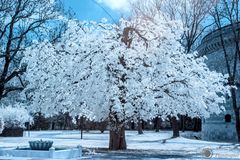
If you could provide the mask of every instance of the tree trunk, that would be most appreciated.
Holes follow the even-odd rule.
[[[172,117],[171,119],[173,132],[173,138],[179,137],[180,136],[179,132],[179,128],[178,123],[176,117]]]
[[[185,122],[186,116],[185,115],[181,115],[181,120],[180,118],[181,122],[181,128],[182,132],[185,132]]]
[[[143,134],[143,127],[142,129],[143,122],[140,118],[138,121],[138,134]]]
[[[231,88],[231,91],[232,103],[235,116],[235,124],[238,141],[239,143],[240,141],[240,122],[239,111],[239,107],[238,109],[237,104],[236,97],[237,99],[236,94],[236,90],[233,88]]]
[[[156,132],[159,132],[160,130],[161,123],[161,119],[157,116],[155,120]]]
[[[194,122],[194,126],[193,130],[194,132],[198,132],[201,131],[201,119],[197,118],[194,118],[193,121]]]
[[[131,122],[131,130],[135,130],[135,123],[133,122]]]
[[[125,132],[124,125],[121,126],[121,127],[116,130],[110,130],[109,148],[109,150],[126,150],[127,148],[125,137]]]
[[[193,131],[196,132],[197,132],[197,119],[195,118],[192,119],[193,123]]]
[[[4,83],[3,85],[0,85],[0,101],[3,97],[4,87]],[[0,82],[1,84],[1,80]]]
[[[83,139],[83,135],[84,123],[83,125],[84,121],[84,117],[82,115],[80,118],[80,127],[81,139]]]

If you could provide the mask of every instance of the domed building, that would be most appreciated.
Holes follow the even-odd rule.
[[[201,43],[197,49],[200,56],[206,56],[207,58],[206,62],[210,70],[214,70],[221,73],[225,74],[229,73],[227,71],[226,62],[221,41],[220,34],[222,32],[224,42],[225,46],[228,56],[229,62],[231,69],[233,68],[235,51],[236,50],[232,28],[230,25],[224,27],[220,30],[216,30],[210,33],[204,37]],[[226,97],[227,102],[225,105],[226,111],[218,115],[213,115],[208,119],[202,121],[202,139],[205,140],[214,141],[237,142],[237,136],[235,126],[235,116],[233,110],[231,99],[230,97]],[[238,80],[240,77],[240,69],[239,62],[237,62],[238,66],[237,67],[236,76]],[[237,34],[240,29],[240,23],[234,25],[235,30]],[[238,89],[237,94],[237,103],[239,104],[240,89]]]

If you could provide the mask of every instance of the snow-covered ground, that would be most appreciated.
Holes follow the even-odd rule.
[[[83,139],[81,140],[80,131],[31,131],[29,136],[28,132],[26,132],[24,137],[16,138],[5,137],[0,137],[0,147],[27,147],[29,140],[49,139],[54,141],[54,147],[58,148],[69,147],[75,147],[81,145],[89,151],[90,155],[96,159],[117,159],[115,158],[124,159],[164,159],[201,159],[206,158],[205,154],[208,154],[208,151],[212,152],[211,157],[215,159],[240,159],[240,145],[228,143],[224,143],[210,142],[197,140],[187,139],[182,137],[174,139],[170,139],[172,132],[170,131],[162,131],[158,133],[151,131],[145,131],[143,135],[138,135],[136,131],[126,131],[126,137],[128,149],[127,151],[109,152],[106,150],[101,149],[104,148],[108,148],[108,140],[109,136],[108,131],[102,134],[98,131],[91,131],[87,133],[84,132]]]

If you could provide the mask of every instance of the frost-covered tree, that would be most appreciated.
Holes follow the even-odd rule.
[[[147,0],[149,1],[143,0],[138,0],[131,2],[131,6],[132,16],[137,17],[139,16],[153,20],[153,18],[159,11],[164,13],[167,17],[173,20],[180,20],[183,25],[185,29],[182,33],[181,42],[187,53],[192,53],[196,48],[202,37],[205,33],[213,24],[209,15],[211,10],[218,1],[216,0]],[[182,129],[184,132],[186,115],[179,115]],[[178,122],[174,120],[176,123]],[[193,124],[196,125],[198,124]],[[159,120],[158,121],[159,124]],[[178,125],[177,126],[178,129]]]
[[[97,53],[97,46],[94,45],[101,42],[96,40],[97,35],[91,33],[93,29],[87,27],[83,28],[83,26],[91,24],[72,21],[70,21],[68,25],[69,26],[66,32],[60,40],[54,44],[47,41],[34,44],[26,50],[26,55],[23,59],[22,63],[28,63],[28,70],[26,74],[26,79],[29,83],[25,91],[27,97],[32,103],[31,112],[41,112],[49,115],[56,114],[60,111],[62,112],[69,111],[74,117],[75,114],[88,115],[92,118],[91,112],[87,112],[89,110],[80,106],[85,106],[85,104],[81,97],[82,88],[80,82],[82,80],[87,76],[89,69],[89,57],[91,57]],[[91,45],[93,46],[91,51]]]
[[[25,90],[31,102],[32,110],[52,114],[59,111],[68,111],[72,116],[79,115],[84,115],[95,121],[102,121],[108,118],[110,123],[110,130],[109,149],[115,150],[120,149],[126,149],[126,144],[124,127],[126,122],[133,119],[151,119],[161,114],[162,118],[167,118],[168,116],[177,117],[178,114],[187,114],[193,117],[198,116],[207,117],[212,113],[220,113],[222,109],[221,104],[224,103],[227,90],[223,85],[225,79],[222,75],[215,72],[211,72],[203,62],[204,58],[197,59],[192,55],[183,54],[186,53],[179,41],[183,31],[181,23],[174,21],[168,20],[159,13],[152,19],[139,18],[129,21],[121,20],[119,26],[105,23],[93,23],[70,21],[67,31],[62,37],[61,41],[53,44],[48,42],[37,43],[27,50],[23,62],[28,64],[26,75],[29,84]]]

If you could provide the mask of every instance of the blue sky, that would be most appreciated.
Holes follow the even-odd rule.
[[[111,9],[111,5],[113,4],[108,3],[108,1],[100,3],[100,1],[98,0],[63,0],[64,5],[67,9],[68,8],[70,7],[76,14],[76,18],[80,20],[90,20],[99,21],[103,18],[107,18],[110,22],[114,21],[111,19],[112,16],[115,21],[116,21],[127,12],[121,10],[120,6],[119,4],[119,8],[115,9]],[[116,3],[121,2],[121,0],[115,0]],[[111,17],[107,14],[108,12],[111,16]],[[104,9],[100,8],[103,7]],[[106,11],[103,10],[105,9]],[[118,5],[117,3],[116,5]],[[111,0],[110,1],[111,3]],[[96,4],[97,3],[99,4]]]

